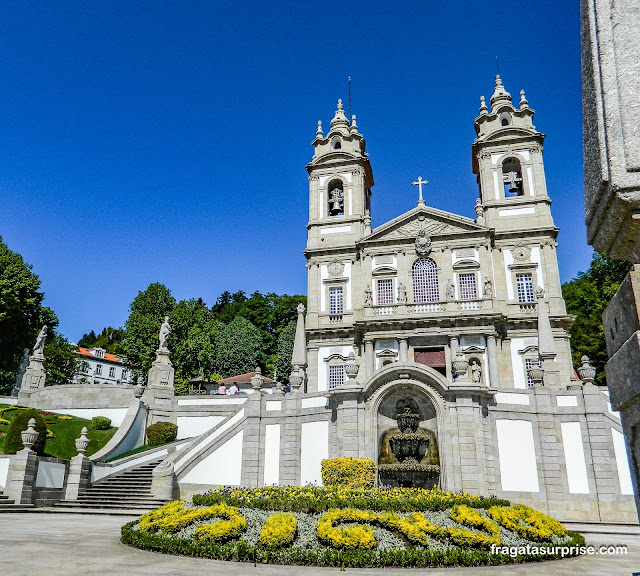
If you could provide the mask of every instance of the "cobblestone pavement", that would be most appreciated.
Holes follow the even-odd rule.
[[[0,574],[10,576],[31,576],[42,574],[49,576],[84,576],[96,574],[103,576],[186,576],[191,574],[199,576],[219,575],[232,576],[240,575],[281,576],[295,575],[306,576],[341,574],[340,569],[261,565],[256,568],[248,564],[177,557],[136,550],[123,545],[119,542],[120,527],[131,518],[125,517],[61,514],[8,513],[0,515],[2,526],[0,533]],[[373,574],[392,576],[417,574],[444,575],[486,575],[490,572],[500,575],[555,576],[631,576],[635,572],[640,572],[640,536],[597,534],[586,534],[587,542],[594,545],[628,545],[628,554],[611,556],[586,556],[574,559],[536,564],[487,568],[415,569],[347,569],[346,572],[368,575]]]

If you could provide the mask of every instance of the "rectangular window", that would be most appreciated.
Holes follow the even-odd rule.
[[[102,375],[102,366],[101,364],[97,364],[95,368],[95,374],[99,376]]]
[[[472,300],[477,299],[476,281],[476,277],[475,273],[462,273],[458,275],[459,283],[459,291],[461,300]]]
[[[343,291],[342,287],[333,287],[329,289],[330,314],[338,315],[343,313]]]
[[[530,377],[528,371],[535,366],[541,367],[541,361],[530,358],[525,358],[525,375],[527,382],[528,387],[533,387],[534,385],[533,381]]]
[[[536,299],[534,297],[533,282],[531,273],[520,273],[516,275],[516,281],[518,302],[532,302]]]
[[[109,370],[109,377],[111,378],[115,378],[115,367],[110,367]]]
[[[377,305],[389,305],[394,303],[393,288],[393,279],[381,279],[377,281]]]
[[[121,378],[123,381],[127,379],[127,370],[123,368]]]
[[[342,385],[344,382],[344,369],[342,365],[329,365],[329,389],[332,389]]]

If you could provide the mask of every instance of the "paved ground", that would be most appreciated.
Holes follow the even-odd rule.
[[[120,526],[128,521],[127,517],[56,514],[8,513],[0,515],[0,575],[15,576],[84,576],[96,574],[103,576],[206,576],[213,575],[308,576],[341,574],[340,569],[324,568],[284,567],[245,564],[168,556],[132,549],[119,543]],[[347,569],[348,572],[366,575],[405,576],[428,573],[432,576],[489,575],[564,576],[572,575],[587,576],[630,576],[635,572],[640,573],[640,535],[587,534],[587,542],[594,545],[628,545],[628,555],[582,557],[569,560],[507,567],[404,570],[400,569],[368,570]]]

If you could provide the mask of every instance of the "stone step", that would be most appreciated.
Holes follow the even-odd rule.
[[[31,513],[44,513],[67,514],[83,514],[116,516],[129,517],[131,518],[136,517],[148,512],[148,509],[117,509],[95,508],[83,508],[69,507],[56,505],[56,507],[46,507],[34,508],[27,511]]]
[[[117,504],[107,503],[89,503],[91,504],[80,503],[73,501],[62,501],[56,505],[56,508],[79,509],[102,509],[125,510],[142,510],[143,512],[147,512],[158,507],[158,505],[137,504],[135,503],[130,504],[126,503]]]
[[[121,497],[106,497],[102,496],[96,497],[86,496],[80,495],[77,501],[80,502],[89,502],[112,503],[127,502],[125,503],[136,502],[140,502],[160,505],[165,502],[164,500],[151,497],[152,496]]]
[[[83,492],[84,494],[88,493],[95,494],[117,494],[121,495],[134,494],[148,494],[149,492],[148,488],[144,487],[92,487]]]
[[[7,501],[0,502],[0,513],[7,512],[25,512],[35,508],[33,504],[15,504],[11,499],[10,503],[5,502]]]

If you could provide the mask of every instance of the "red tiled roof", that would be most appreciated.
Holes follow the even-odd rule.
[[[93,358],[97,360],[104,360],[120,364],[122,364],[122,362],[116,355],[104,352],[104,358],[98,358],[93,355],[89,349],[81,347],[79,347],[77,353],[81,355],[86,356]]]
[[[251,372],[239,375],[238,375],[216,381],[219,383],[225,384],[230,383],[250,383],[251,378],[257,374],[254,372]],[[262,374],[262,379],[266,382],[274,382],[273,380],[263,375]]]

